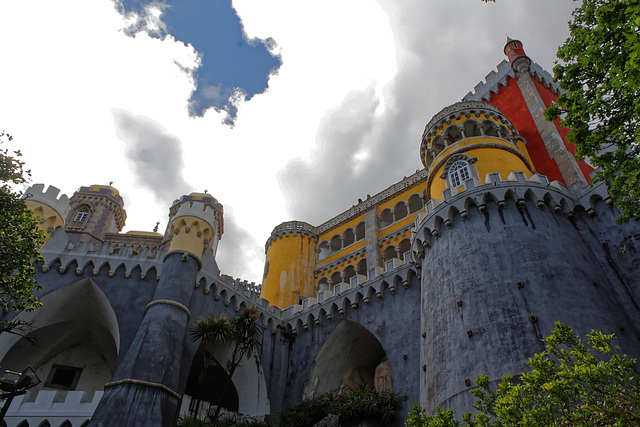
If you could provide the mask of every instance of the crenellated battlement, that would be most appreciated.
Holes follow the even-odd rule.
[[[510,64],[507,60],[503,60],[497,67],[497,73],[494,69],[486,76],[484,81],[479,82],[473,89],[464,96],[463,101],[489,101],[494,93],[499,94],[501,86],[506,86],[509,78],[515,78],[515,73]],[[532,61],[529,71],[536,79],[556,94],[559,94],[561,90],[558,85],[553,81],[553,77],[538,64]]]
[[[429,234],[437,239],[443,226],[451,229],[457,216],[466,221],[472,212],[484,215],[487,211],[487,203],[492,202],[496,203],[499,209],[506,209],[512,203],[519,208],[524,208],[529,200],[538,209],[542,210],[546,208],[556,214],[563,215],[571,219],[574,215],[575,206],[581,206],[590,215],[595,215],[594,204],[599,200],[604,200],[609,205],[613,204],[613,199],[608,195],[604,186],[600,186],[589,190],[583,195],[577,196],[568,188],[557,181],[549,182],[545,176],[536,174],[527,179],[523,172],[511,172],[506,180],[502,179],[499,173],[492,173],[487,175],[484,183],[480,184],[474,179],[469,179],[464,182],[464,190],[454,195],[449,188],[442,193],[443,200],[432,199],[425,205],[425,211],[419,214],[415,221],[418,244],[428,246]],[[422,248],[416,246],[416,238],[412,244],[415,253],[421,252]]]
[[[21,421],[28,419],[31,423],[40,422],[36,425],[71,425],[76,426],[85,425],[93,414],[104,392],[96,391],[92,393],[80,391],[41,390],[35,393],[29,393],[25,395],[16,396],[8,410],[5,421],[8,427],[27,425]]]
[[[220,215],[212,206],[196,201],[192,201],[181,204],[172,219],[174,221],[181,217],[190,216],[202,219],[215,228],[220,219]]]
[[[300,304],[295,304],[282,310],[282,318],[283,326],[294,336],[302,331],[309,331],[311,323],[319,325],[323,322],[339,319],[349,311],[353,311],[361,309],[368,309],[373,300],[396,295],[400,290],[409,288],[413,280],[419,280],[415,266],[410,262],[406,262],[391,271],[379,271],[375,277],[363,281],[354,286],[344,282],[332,290],[321,292],[316,296],[303,299]]]
[[[135,271],[139,271],[139,278],[143,280],[148,276],[152,276],[158,281],[164,265],[162,261],[164,252],[157,252],[154,248],[144,247],[136,249],[132,247],[121,247],[105,244],[96,249],[94,244],[83,242],[72,248],[61,251],[44,248],[40,251],[44,258],[44,262],[41,267],[42,273],[48,273],[54,266],[60,274],[64,274],[73,266],[76,275],[81,276],[86,268],[91,268],[91,275],[96,276],[105,268],[109,278],[118,277],[115,272],[121,272],[127,280]]]
[[[191,215],[203,219],[217,229],[219,240],[224,232],[224,212],[223,205],[218,202],[217,199],[206,193],[190,193],[192,194],[182,196],[174,201],[170,208],[169,215],[170,219],[169,224],[179,216],[186,216]]]
[[[493,93],[499,93],[501,86],[506,86],[509,78],[515,78],[515,73],[510,64],[507,60],[502,60],[497,67],[497,73],[495,69],[485,76],[484,81],[479,82],[474,88],[474,89],[465,95],[463,99],[465,101],[486,101],[490,100]]]
[[[249,291],[254,293],[260,295],[262,285],[254,282],[249,282],[245,280],[226,275],[221,275],[220,280],[228,286],[232,287],[240,292]]]
[[[65,194],[60,194],[60,190],[53,186],[49,186],[45,192],[44,189],[44,184],[41,183],[30,186],[25,192],[23,198],[34,202],[38,202],[50,207],[63,219],[66,217],[69,206],[69,197]]]

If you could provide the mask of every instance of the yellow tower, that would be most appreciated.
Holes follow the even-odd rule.
[[[315,290],[313,276],[316,258],[316,250],[317,236],[314,227],[307,223],[298,221],[289,221],[281,224],[274,228],[266,244],[266,261],[261,296],[272,304],[280,308],[284,308],[300,302],[301,298],[311,297],[315,296]]]
[[[443,191],[449,189],[453,195],[465,188],[465,181],[472,179],[477,183],[485,182],[489,173],[499,173],[504,180],[511,172],[522,171],[528,178],[535,172],[523,139],[508,119],[494,106],[485,102],[467,101],[457,103],[445,108],[435,115],[427,125],[423,134],[420,152],[422,162],[428,172],[427,185],[427,198],[441,199]]]
[[[25,194],[25,203],[27,208],[31,210],[40,230],[44,233],[47,240],[58,228],[64,227],[64,218],[66,217],[69,204],[69,198],[63,194],[58,197],[60,190],[50,185],[44,193],[44,184],[36,184],[28,188]]]
[[[214,257],[216,253],[219,241],[223,233],[223,208],[214,197],[205,193],[191,193],[176,200],[170,209],[170,219],[165,237],[170,241],[169,251],[165,257],[176,252],[186,253],[196,259],[201,268],[203,253],[207,250],[211,250]]]

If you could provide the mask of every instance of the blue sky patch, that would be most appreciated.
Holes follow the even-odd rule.
[[[269,47],[276,45],[273,39],[246,39],[241,20],[231,5],[231,0],[172,0],[161,2],[166,5],[162,18],[166,28],[166,33],[185,43],[191,44],[202,55],[201,64],[195,75],[197,88],[190,98],[190,115],[201,116],[210,107],[228,112],[225,123],[232,125],[237,115],[237,100],[248,100],[267,89],[270,75],[276,73],[282,62],[280,56],[271,54]],[[150,0],[122,0],[122,11],[140,13],[147,4],[154,3]],[[153,36],[162,37],[166,34],[149,33]]]

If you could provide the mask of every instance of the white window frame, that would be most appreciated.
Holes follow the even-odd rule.
[[[463,160],[456,160],[451,166],[448,171],[449,181],[451,184],[452,188],[458,188],[463,186],[464,182],[472,177],[470,168],[469,163]]]
[[[81,208],[76,214],[74,221],[85,222],[89,215],[89,209],[87,208]]]

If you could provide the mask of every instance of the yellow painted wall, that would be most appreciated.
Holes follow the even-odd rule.
[[[329,278],[336,271],[344,271],[350,264],[357,268],[357,264],[362,260],[360,259],[366,258],[366,250],[364,253],[355,255],[355,256],[347,258],[337,265],[330,266],[329,268],[316,268],[315,273],[318,275],[314,278],[316,283],[323,277]]]
[[[506,179],[511,172],[518,171],[523,171],[528,178],[534,173],[526,165],[521,158],[511,152],[505,150],[494,148],[479,148],[463,152],[471,158],[477,158],[476,164],[471,165],[477,172],[477,176],[480,182],[483,183],[487,174],[497,172],[501,174],[502,179]],[[442,200],[442,193],[446,188],[446,180],[439,177],[443,174],[444,163],[435,170],[430,171],[430,177],[433,177],[428,192],[428,198],[433,198]],[[434,167],[441,159],[445,159],[453,150],[463,147],[485,142],[499,143],[502,145],[513,148],[514,147],[500,140],[491,138],[474,138],[474,139],[462,141],[444,151],[434,162]],[[528,159],[528,154],[525,147],[523,155]],[[464,188],[460,187],[459,191]]]
[[[411,237],[411,232],[410,230],[406,230],[402,233],[398,233],[387,239],[380,246],[381,252],[385,250],[388,246],[391,246],[398,247],[399,243],[405,239],[410,239]]]
[[[271,242],[267,250],[266,259],[268,270],[262,284],[261,296],[272,304],[282,309],[297,303],[295,298],[299,295],[303,297],[315,297],[315,288],[313,274],[315,263],[316,240],[302,234],[290,235],[276,238]]]
[[[172,235],[169,251],[184,251],[188,252],[194,256],[200,261],[205,246],[204,242],[206,238],[211,244],[211,239],[213,235],[213,231],[208,223],[200,218],[192,216],[179,216],[172,221],[170,228]],[[186,227],[190,227],[189,232],[186,231]],[[177,228],[179,230],[177,234],[174,232]],[[198,236],[200,230],[202,233]]]
[[[41,232],[42,230],[47,240],[56,229],[64,225],[63,217],[62,219],[55,210],[43,203],[31,200],[25,200],[26,207],[31,210]]]
[[[406,217],[384,228],[379,230],[379,236],[383,236],[393,232],[401,228],[414,221],[419,211],[412,214],[410,214]]]
[[[384,209],[389,208],[393,209],[394,206],[400,201],[404,201],[408,203],[410,197],[414,194],[421,195],[424,190],[425,186],[425,182],[423,182],[415,186],[409,188],[405,191],[397,195],[383,203],[377,206],[377,211],[378,217]]]
[[[337,234],[342,235],[347,229],[352,228],[355,235],[355,230],[358,224],[364,221],[364,214],[362,214],[337,227],[333,228],[329,230],[325,233],[319,236],[318,243],[322,242],[324,240],[330,242],[331,238]]]

